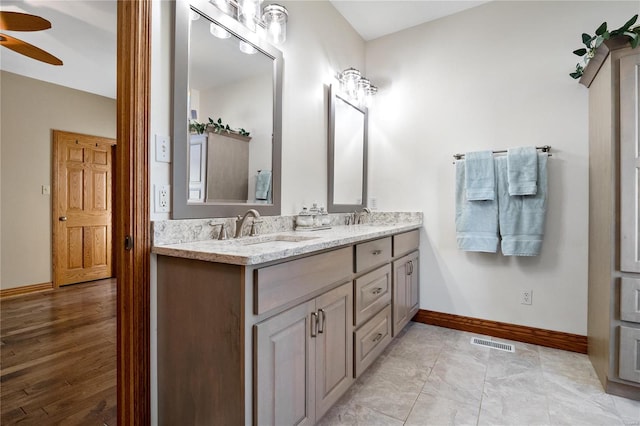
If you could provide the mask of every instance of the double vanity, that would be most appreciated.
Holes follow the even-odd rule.
[[[336,215],[331,229],[315,231],[293,231],[293,218],[264,218],[269,232],[262,235],[220,241],[212,238],[198,241],[185,241],[185,234],[197,239],[217,226],[204,220],[154,222],[154,251],[158,256],[158,407],[161,424],[245,424],[268,425],[315,424],[384,349],[418,310],[419,272],[418,262],[419,232],[423,219],[420,213],[402,214],[373,213],[367,224],[345,226],[343,215]]]

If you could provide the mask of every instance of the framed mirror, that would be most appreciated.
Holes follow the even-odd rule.
[[[332,213],[342,213],[360,210],[367,205],[367,154],[368,132],[368,109],[356,106],[338,93],[337,88],[331,85],[329,91],[328,174],[328,211]]]
[[[281,179],[282,53],[231,17],[206,0],[179,0],[175,2],[173,159],[172,182],[173,189],[172,208],[174,219],[236,216],[252,208],[264,215],[280,215]]]

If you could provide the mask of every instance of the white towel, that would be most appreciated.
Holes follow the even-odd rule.
[[[508,148],[507,157],[508,181],[508,191],[509,195],[535,195],[537,191],[538,169],[538,156],[536,148],[532,146],[526,147]]]

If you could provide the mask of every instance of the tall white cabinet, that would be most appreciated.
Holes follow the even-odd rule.
[[[605,389],[609,393],[640,400],[640,242],[639,231],[640,139],[639,135],[640,123],[640,49],[632,50],[624,40],[611,40],[599,48],[597,54],[590,62],[580,82],[589,88],[589,238],[588,331],[589,357]]]

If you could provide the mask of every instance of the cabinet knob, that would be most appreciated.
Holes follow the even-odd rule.
[[[371,252],[373,253],[372,254],[375,256],[380,255],[382,252],[382,250],[375,250]]]
[[[382,337],[383,336],[382,333],[377,333],[375,337],[371,340],[374,342],[378,342]]]
[[[382,292],[382,288],[380,287],[378,287],[372,290],[372,294],[376,295],[381,293]]]
[[[61,222],[67,221],[67,217],[65,216],[60,216],[59,219],[59,221],[63,221]]]

